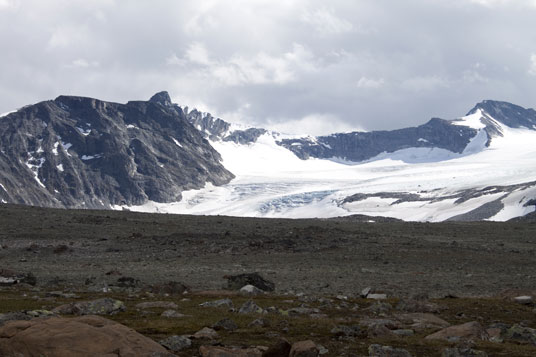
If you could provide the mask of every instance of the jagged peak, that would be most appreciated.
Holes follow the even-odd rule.
[[[503,101],[491,100],[484,100],[476,104],[474,108],[469,111],[467,115],[471,115],[476,113],[480,110],[483,116],[488,116],[501,123],[513,128],[521,127],[525,127],[533,130],[536,129],[536,111],[532,108],[527,109],[518,105]]]
[[[166,91],[162,91],[155,94],[151,97],[149,101],[154,103],[158,103],[161,104],[165,106],[171,106],[172,104],[170,96],[168,92]]]

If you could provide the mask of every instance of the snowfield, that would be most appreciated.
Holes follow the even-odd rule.
[[[221,141],[210,142],[222,156],[224,166],[236,175],[236,179],[226,185],[218,187],[208,184],[204,189],[183,192],[183,199],[179,202],[167,204],[152,202],[143,205],[127,208],[136,211],[170,213],[294,218],[318,217],[322,218],[360,214],[393,217],[409,221],[442,221],[478,210],[487,210],[482,219],[503,221],[534,211],[534,206],[523,206],[527,201],[536,197],[536,183],[502,190],[498,189],[476,195],[470,195],[475,190],[480,190],[488,186],[509,186],[536,181],[536,131],[523,128],[511,128],[496,122],[504,136],[493,137],[489,147],[485,147],[488,137],[480,120],[482,113],[478,112],[452,122],[477,129],[478,133],[460,154],[437,148],[410,148],[390,153],[382,153],[373,159],[360,163],[349,163],[339,159],[327,160],[315,159],[301,160],[288,150],[276,144],[280,134],[269,132],[259,137],[255,143],[244,145]],[[420,199],[399,200],[380,193],[415,193]],[[357,194],[368,194],[367,198],[345,203],[345,198]]]

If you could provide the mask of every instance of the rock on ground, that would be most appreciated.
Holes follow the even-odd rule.
[[[30,321],[15,321],[7,323],[0,329],[0,356],[44,356],[67,357],[78,356],[82,357],[97,356],[156,356],[172,356],[159,344],[127,327],[113,321],[97,316],[81,316],[83,317],[68,318],[54,317],[46,319],[34,319]]]
[[[183,336],[173,335],[163,340],[159,341],[160,344],[170,350],[176,352],[178,352],[184,349],[191,347],[192,343],[192,342],[187,336]]]
[[[265,279],[257,273],[249,273],[245,274],[233,275],[228,275],[224,277],[228,280],[227,288],[231,290],[238,290],[247,285],[252,285],[259,289],[264,291],[271,292],[275,290],[275,284],[270,281]]]
[[[451,326],[443,329],[437,332],[432,334],[425,337],[425,339],[431,340],[435,339],[451,341],[472,339],[475,340],[489,340],[489,336],[483,327],[477,322],[473,321],[459,325]]]
[[[206,327],[203,328],[195,333],[192,337],[196,339],[214,339],[219,337],[219,335],[214,329]]]
[[[315,343],[311,340],[302,341],[296,342],[292,344],[290,352],[289,357],[316,357],[319,355],[319,351]]]
[[[238,312],[241,314],[258,313],[262,313],[263,311],[263,309],[257,305],[254,301],[250,300],[246,302],[240,307],[240,308]]]

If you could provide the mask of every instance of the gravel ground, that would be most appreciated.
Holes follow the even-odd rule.
[[[292,220],[146,214],[128,212],[48,209],[23,206],[0,205],[0,268],[34,273],[40,286],[53,285],[54,281],[63,284],[89,288],[112,284],[121,276],[133,277],[149,285],[172,280],[183,282],[195,289],[218,289],[225,286],[224,275],[256,271],[275,283],[277,292],[301,292],[311,295],[344,294],[355,297],[365,286],[400,297],[426,292],[430,297],[457,296],[491,296],[507,289],[533,289],[536,282],[536,221],[523,221],[502,223],[482,222],[410,223],[387,221],[370,223],[361,218]]]

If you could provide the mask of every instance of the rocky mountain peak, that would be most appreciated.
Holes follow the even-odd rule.
[[[492,100],[485,100],[475,105],[476,106],[469,111],[467,115],[475,114],[477,110],[481,110],[485,114],[498,121],[510,127],[515,128],[524,127],[535,130],[536,128],[536,112],[533,108],[526,109],[520,106],[508,102]]]
[[[149,101],[154,103],[158,103],[161,104],[165,106],[171,106],[172,104],[170,96],[168,92],[166,91],[162,91],[155,94],[151,97]]]

